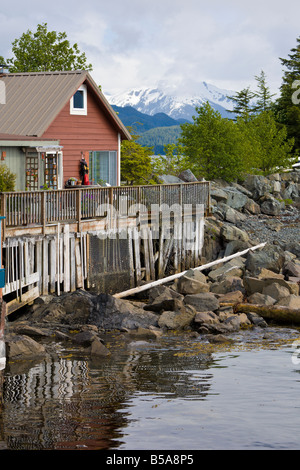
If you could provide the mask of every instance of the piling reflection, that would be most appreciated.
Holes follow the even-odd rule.
[[[33,365],[26,371],[20,372],[14,364],[8,365],[5,371],[3,390],[2,429],[3,438],[0,434],[8,449],[107,449],[118,448],[122,442],[123,433],[130,420],[130,401],[136,393],[157,394],[162,398],[204,399],[210,387],[211,375],[207,370],[211,363],[211,356],[207,354],[196,354],[190,358],[177,352],[179,350],[142,342],[133,342],[117,349],[110,356],[95,361],[90,358],[71,355],[63,357],[53,357]]]

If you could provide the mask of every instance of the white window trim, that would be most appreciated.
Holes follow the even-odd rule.
[[[73,101],[74,94],[72,97],[70,101],[70,114],[75,115],[87,115],[87,89],[86,85],[81,85],[78,89],[77,91],[83,91],[84,108],[74,108],[74,99]]]

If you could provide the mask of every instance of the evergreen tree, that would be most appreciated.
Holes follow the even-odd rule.
[[[286,126],[288,137],[294,138],[294,151],[297,155],[300,150],[300,101],[299,97],[300,79],[300,37],[296,39],[297,44],[296,47],[291,49],[291,52],[286,59],[280,58],[281,63],[286,69],[283,76],[280,91],[280,96],[275,105],[276,117],[278,121]]]
[[[253,92],[251,92],[249,87],[246,88],[238,92],[234,95],[232,96],[228,96],[229,99],[235,103],[234,106],[233,110],[227,110],[232,113],[233,113],[238,117],[242,117],[246,122],[254,111],[253,107],[251,103],[255,95]]]
[[[267,111],[271,109],[273,104],[272,99],[275,95],[276,94],[271,94],[270,90],[266,83],[266,76],[263,70],[261,73],[259,76],[255,76],[257,83],[258,90],[254,93],[254,98],[256,98],[256,102],[254,106],[254,111],[257,112],[262,112]]]

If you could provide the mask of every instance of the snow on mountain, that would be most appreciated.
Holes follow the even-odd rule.
[[[173,91],[171,92],[157,88],[143,88],[130,90],[114,95],[107,95],[107,98],[111,105],[115,105],[121,107],[130,106],[143,113],[150,115],[163,112],[174,119],[186,119],[192,121],[192,118],[195,114],[195,108],[208,101],[212,107],[220,112],[222,116],[233,116],[226,111],[232,109],[233,103],[228,97],[234,95],[233,91],[220,89],[205,82],[199,82],[199,91],[197,94],[183,95],[179,92]]]

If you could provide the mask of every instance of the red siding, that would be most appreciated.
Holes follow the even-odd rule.
[[[72,176],[79,178],[79,164],[82,152],[87,159],[89,151],[118,151],[118,133],[103,110],[101,110],[99,103],[89,91],[89,88],[87,94],[87,115],[71,115],[69,101],[52,123],[42,137],[44,139],[57,139],[63,147],[63,181],[64,183]]]

